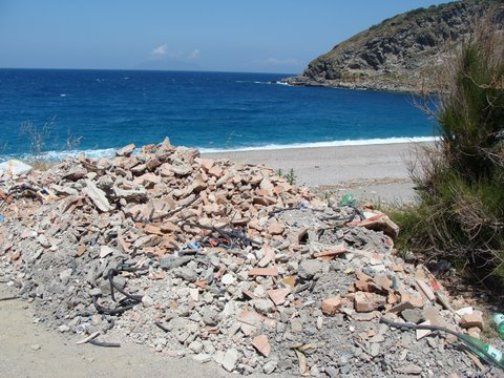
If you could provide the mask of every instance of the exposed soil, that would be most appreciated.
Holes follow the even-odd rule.
[[[35,324],[30,305],[26,301],[18,300],[0,301],[0,376],[6,378],[36,377],[45,378],[91,377],[96,378],[104,377],[113,378],[158,376],[185,377],[202,377],[214,378],[231,376],[213,363],[202,365],[188,358],[178,359],[165,356],[155,353],[145,346],[135,344],[131,342],[122,343],[120,348],[106,348],[94,346],[89,344],[79,345],[75,344],[75,337],[69,338],[64,335],[48,329],[44,324]],[[0,284],[0,298],[6,297],[14,293],[4,284]]]

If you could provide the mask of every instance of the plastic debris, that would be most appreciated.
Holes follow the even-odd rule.
[[[201,249],[202,247],[201,243],[200,243],[196,241],[194,241],[187,243],[186,246],[188,249],[195,250]]]
[[[469,349],[474,352],[477,356],[486,361],[494,364],[498,366],[502,369],[504,369],[504,356],[502,352],[493,346],[478,339],[469,335],[461,335],[461,339],[468,345]]]
[[[353,195],[354,194],[348,193],[343,195],[338,204],[340,207],[347,206],[354,207],[357,205],[357,201]]]
[[[495,313],[492,317],[492,322],[499,335],[501,339],[504,339],[504,314],[502,313]]]
[[[467,334],[462,334],[442,326],[430,325],[422,324],[420,325],[408,323],[400,323],[394,322],[382,317],[379,321],[392,327],[401,329],[442,331],[453,335],[461,341],[462,341],[466,347],[480,358],[480,359],[504,369],[504,356],[502,352],[493,346]]]
[[[32,170],[31,166],[18,160],[10,160],[0,164],[0,176],[4,175],[17,176],[22,174],[27,173]]]

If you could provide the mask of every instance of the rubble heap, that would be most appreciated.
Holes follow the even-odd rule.
[[[21,296],[34,301],[40,321],[67,333],[85,333],[105,339],[131,338],[169,356],[190,356],[203,363],[214,359],[226,370],[247,374],[266,373],[337,376],[392,376],[411,375],[434,376],[477,376],[478,368],[452,336],[428,331],[402,332],[378,322],[382,316],[390,320],[441,325],[479,337],[483,324],[482,314],[450,299],[439,283],[424,266],[405,262],[396,255],[393,241],[399,230],[384,214],[366,209],[331,206],[315,197],[309,190],[292,186],[268,168],[200,158],[198,150],[175,148],[166,142],[156,146],[146,146],[136,155],[133,144],[118,150],[114,159],[92,160],[80,157],[64,161],[43,172],[35,171],[0,181],[0,278],[17,287]]]

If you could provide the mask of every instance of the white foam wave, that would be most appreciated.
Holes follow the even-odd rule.
[[[116,149],[114,148],[109,148],[105,149],[74,150],[56,151],[46,151],[41,154],[36,156],[32,154],[28,153],[23,154],[19,155],[0,155],[0,162],[12,159],[29,160],[33,159],[33,158],[50,161],[60,161],[69,158],[78,157],[76,156],[82,155],[86,157],[94,159],[98,159],[104,157],[109,158],[114,156]]]
[[[260,146],[252,146],[236,148],[217,148],[193,147],[200,150],[201,153],[244,152],[249,151],[273,150],[303,148],[336,147],[351,146],[378,145],[410,143],[418,143],[433,142],[440,139],[437,137],[393,137],[391,138],[379,138],[355,140],[342,140],[318,142],[306,143],[278,144],[271,144]],[[48,151],[43,153],[40,158],[50,161],[60,161],[69,158],[73,158],[82,155],[88,158],[96,159],[103,158],[111,158],[115,156],[116,148],[107,148],[105,149],[71,150],[61,151]],[[0,162],[8,160],[13,158],[23,160],[30,160],[34,156],[29,154],[10,156],[6,155],[0,156]],[[137,148],[134,153],[135,154],[139,152],[141,148]]]
[[[285,82],[279,81],[254,81],[254,84],[271,85],[293,86]]]
[[[279,81],[250,81],[236,80],[235,83],[250,83],[262,85],[276,85],[289,86],[293,86],[290,84],[285,82]]]
[[[94,159],[98,159],[104,157],[113,157],[115,153],[116,149],[112,148],[108,148],[106,149],[100,149],[78,150],[54,151],[48,151],[42,154],[42,157],[49,160],[62,160],[68,158],[75,157],[81,155]]]
[[[213,148],[200,148],[199,150],[203,153],[234,152],[264,150],[291,149],[300,148],[338,147],[349,146],[380,145],[410,143],[423,143],[436,141],[440,138],[434,137],[392,137],[390,138],[379,138],[356,140],[344,140],[304,143],[280,144],[272,144],[261,146],[255,146],[236,148],[223,149]]]

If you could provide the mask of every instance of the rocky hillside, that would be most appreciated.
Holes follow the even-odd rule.
[[[501,28],[504,22],[504,0],[466,0],[418,9],[396,16],[370,28],[337,45],[330,51],[312,61],[300,76],[284,80],[292,85],[309,85],[339,87],[418,91],[432,89],[435,69],[446,61],[446,56],[468,36],[475,23],[485,16],[494,27]]]

